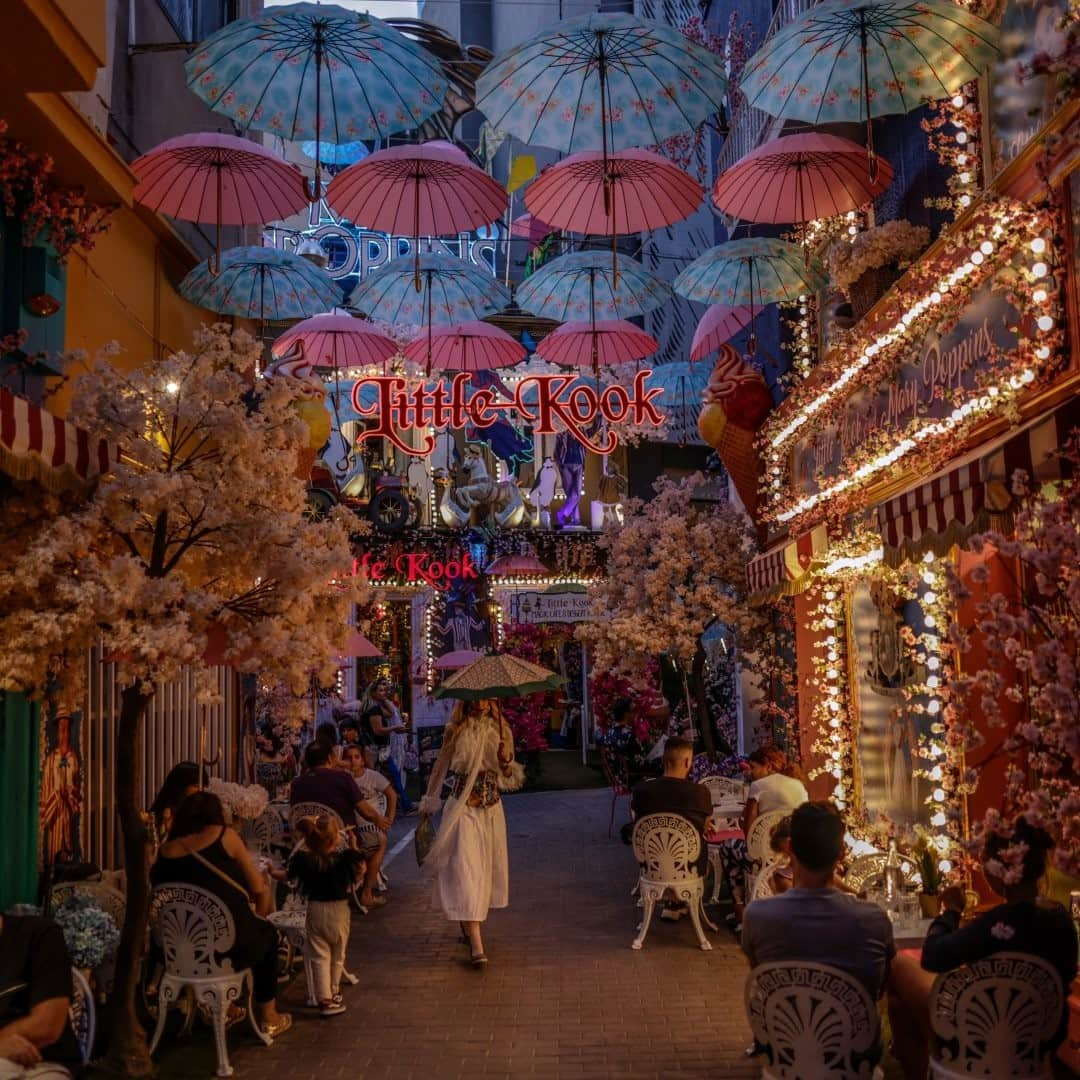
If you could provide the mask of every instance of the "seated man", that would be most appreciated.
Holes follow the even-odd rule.
[[[696,868],[703,877],[708,866],[708,852],[704,836],[712,811],[710,792],[704,785],[688,780],[693,757],[693,745],[687,738],[669,737],[666,742],[663,753],[663,774],[658,779],[640,781],[632,791],[631,810],[635,820],[650,814],[669,813],[685,818],[696,828],[702,843]],[[679,918],[688,911],[686,903],[671,904],[661,913],[661,917],[670,920]]]
[[[791,813],[789,848],[792,868],[792,886],[780,895],[752,902],[744,913],[741,943],[752,967],[763,963],[784,961],[826,964],[844,971],[860,981],[875,1003],[883,991],[895,949],[891,922],[883,909],[837,889],[832,883],[834,870],[844,851],[845,822],[839,811],[829,802],[805,802]],[[874,1050],[875,1059],[880,1056],[880,1046]]]
[[[381,815],[367,801],[356,781],[347,769],[335,767],[331,760],[331,749],[323,743],[315,742],[308,746],[305,755],[306,772],[292,782],[290,790],[290,805],[311,802],[322,804],[337,813],[348,833],[351,842],[354,838],[354,821],[356,814],[373,823],[384,833],[390,828],[390,821]],[[365,881],[361,896],[361,905],[366,908],[385,904],[385,899],[374,895],[370,888],[376,878]]]
[[[385,829],[379,824],[376,830],[366,829],[358,832],[357,837],[360,849],[365,856],[366,866],[363,895],[374,895],[387,848],[387,830],[396,818],[397,796],[389,780],[370,766],[367,760],[364,748],[355,744],[346,744],[343,751],[343,762],[360,789],[366,806],[378,815],[378,811],[374,800],[377,794],[381,794],[386,798]]]
[[[44,916],[0,916],[0,1079],[5,1080],[63,1080],[81,1069],[81,1053],[68,1017],[72,994],[71,968],[62,931],[56,923]]]

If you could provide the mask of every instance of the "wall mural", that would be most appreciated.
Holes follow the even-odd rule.
[[[82,716],[54,705],[48,712],[42,712],[40,743],[42,750],[39,802],[39,832],[42,863],[46,865],[56,861],[79,862],[83,858],[82,817],[82,759]]]

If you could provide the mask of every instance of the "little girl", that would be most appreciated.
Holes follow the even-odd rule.
[[[349,891],[358,880],[363,858],[359,852],[341,843],[341,832],[336,820],[324,816],[302,818],[295,827],[306,845],[295,852],[289,861],[288,876],[298,881],[300,892],[307,898],[306,937],[306,956],[310,964],[315,993],[322,1018],[338,1015],[346,1011],[339,992],[351,924],[351,917],[347,899]]]

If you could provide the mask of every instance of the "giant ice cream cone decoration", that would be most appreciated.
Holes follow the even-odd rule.
[[[304,357],[302,347],[284,356],[267,373],[268,377],[289,379],[294,398],[294,409],[310,430],[308,442],[299,454],[297,475],[304,479],[309,477],[318,452],[326,443],[331,431],[331,419],[325,404],[326,396],[326,387],[314,374],[311,363]]]

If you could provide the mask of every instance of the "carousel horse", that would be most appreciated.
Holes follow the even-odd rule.
[[[512,477],[497,482],[489,476],[483,455],[477,447],[467,446],[464,452],[461,469],[467,482],[452,487],[444,474],[437,482],[443,489],[440,505],[440,513],[444,522],[453,527],[484,524],[490,517],[498,527],[507,528],[520,524],[526,515],[525,506],[516,482]]]

